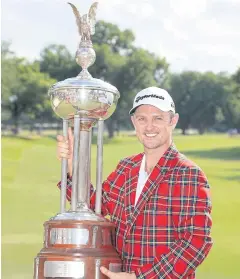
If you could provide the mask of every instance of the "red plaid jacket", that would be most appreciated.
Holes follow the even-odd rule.
[[[209,194],[209,186],[206,177],[199,167],[178,152],[173,144],[160,159],[150,175],[135,207],[134,203],[139,171],[143,153],[126,158],[120,161],[115,171],[110,174],[103,184],[102,213],[111,215],[111,221],[116,224],[116,249],[122,257],[125,272],[135,272],[138,279],[151,279],[155,278],[168,279],[195,279],[195,269],[206,257],[212,245],[212,240],[210,236],[210,231],[212,223],[210,215],[211,205]],[[68,179],[67,194],[69,200],[71,196],[71,179]],[[95,193],[91,198],[91,205],[95,204]]]

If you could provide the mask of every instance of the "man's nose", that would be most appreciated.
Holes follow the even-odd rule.
[[[147,131],[151,131],[152,130],[154,126],[152,121],[148,121],[146,124],[146,129]]]

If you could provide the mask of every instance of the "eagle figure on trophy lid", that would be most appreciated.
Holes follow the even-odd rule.
[[[96,13],[98,4],[98,2],[96,2],[92,4],[89,10],[88,14],[83,14],[85,15],[81,16],[75,5],[71,4],[73,3],[68,3],[72,8],[75,15],[78,28],[80,36],[81,36],[81,41],[91,41],[91,34],[92,36],[95,32],[96,17]]]

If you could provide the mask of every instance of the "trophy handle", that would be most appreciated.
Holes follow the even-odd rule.
[[[79,159],[79,150],[80,132],[80,116],[78,115],[74,115],[74,137],[73,156],[73,166],[72,183],[71,202],[71,211],[76,211],[77,203],[77,191],[78,177]]]
[[[66,192],[67,180],[67,176],[68,160],[65,158],[62,159],[61,168],[61,190],[60,207],[60,212],[63,213],[66,211]],[[64,119],[63,120],[63,135],[66,141],[68,138],[68,120]]]
[[[97,146],[97,160],[96,179],[96,192],[95,209],[95,213],[97,214],[101,214],[101,210],[102,190],[102,179],[103,159],[103,140],[104,124],[104,120],[98,120],[98,127]]]

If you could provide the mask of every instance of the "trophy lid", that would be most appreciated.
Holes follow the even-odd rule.
[[[68,89],[72,88],[75,89],[91,89],[102,90],[106,92],[110,92],[116,95],[117,98],[120,98],[120,94],[117,88],[109,83],[104,81],[100,79],[92,78],[92,77],[87,79],[77,76],[78,77],[68,78],[62,81],[55,83],[49,90],[49,95],[50,95],[59,90]]]

